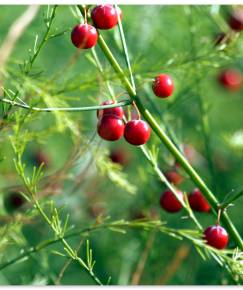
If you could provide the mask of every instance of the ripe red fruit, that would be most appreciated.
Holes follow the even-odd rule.
[[[183,180],[183,178],[178,172],[174,171],[169,171],[165,172],[165,175],[169,182],[174,183],[172,184],[176,185],[180,184]]]
[[[234,11],[233,11],[231,15],[230,16],[228,23],[232,30],[239,31],[243,30],[243,9],[238,9]]]
[[[199,189],[193,189],[195,190],[191,193],[190,193],[188,197],[189,203],[192,209],[199,212],[209,212],[211,207],[210,206],[209,204],[202,194]]]
[[[228,234],[224,228],[218,225],[214,225],[209,227],[204,231],[204,236],[207,244],[213,247],[218,249],[222,249],[226,247],[228,243]]]
[[[117,117],[118,118],[122,119],[124,115],[123,108],[121,107],[117,107],[113,108],[110,108],[101,110],[97,110],[97,117],[100,118],[104,115],[113,115]],[[108,100],[103,102],[102,101],[101,105],[106,105],[115,104],[116,102],[112,100]]]
[[[71,36],[72,43],[77,47],[81,49],[88,49],[96,45],[98,38],[98,34],[96,28],[86,23],[84,24],[80,24],[75,26],[72,31]]]
[[[159,97],[164,98],[169,97],[173,92],[174,88],[174,84],[172,79],[169,75],[165,74],[159,74],[155,79],[152,85],[152,88],[155,95]]]
[[[112,5],[98,5],[93,9],[91,13],[91,17],[93,21],[95,26],[99,29],[101,29],[105,30],[110,29],[117,25],[118,21],[118,15],[116,10],[114,6]],[[122,17],[122,13],[119,7],[117,9],[121,20]]]
[[[172,191],[168,190],[163,193],[162,194],[160,198],[160,204],[162,208],[168,212],[173,213],[177,212],[181,210],[183,206],[173,193]],[[178,194],[183,201],[183,194],[181,191],[177,190]]]
[[[236,91],[240,89],[242,82],[242,76],[240,72],[238,70],[234,69],[230,69],[223,71],[219,76],[219,80],[220,84],[224,86],[227,89],[232,91]]]
[[[150,137],[151,130],[149,126],[145,121],[141,120],[132,120],[128,122],[127,123],[125,127],[124,136],[124,137],[128,143],[137,146],[145,144],[149,139]]]
[[[124,130],[124,125],[123,121],[115,116],[108,115],[104,115],[99,121],[97,127],[98,133],[101,138],[108,141],[115,141],[119,139],[123,136]]]

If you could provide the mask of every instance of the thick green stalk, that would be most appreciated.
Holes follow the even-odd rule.
[[[149,124],[154,132],[160,139],[182,167],[191,178],[195,185],[200,189],[211,205],[215,213],[217,213],[218,207],[218,201],[214,195],[206,185],[202,179],[192,167],[166,134],[160,127],[157,122],[151,114],[143,105],[123,71],[110,50],[106,44],[102,36],[100,34],[98,42],[103,52],[120,79],[126,88],[128,93],[133,101],[137,104],[136,105],[144,118]],[[243,249],[243,242],[240,236],[227,214],[223,212],[221,218],[224,224],[228,230],[230,234],[235,241],[239,248]]]

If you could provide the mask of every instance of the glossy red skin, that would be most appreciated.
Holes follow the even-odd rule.
[[[141,120],[132,120],[128,122],[127,121],[124,132],[124,137],[127,142],[133,145],[138,146],[145,144],[149,139],[150,137],[151,130],[149,126],[145,121]]]
[[[118,24],[118,16],[115,7],[112,5],[98,5],[93,9],[91,13],[91,17],[96,28],[103,30],[107,30],[112,28]],[[122,17],[122,13],[119,7],[118,8],[118,12],[120,16],[120,20]]]
[[[100,118],[104,115],[113,115],[121,119],[122,119],[124,115],[123,108],[121,107],[117,107],[115,108],[110,108],[101,110],[97,110],[97,117]],[[101,105],[106,105],[115,104],[115,101],[111,100],[108,100],[103,102],[102,101]]]
[[[218,225],[214,225],[209,227],[204,231],[204,236],[207,244],[213,247],[218,249],[222,249],[226,248],[229,239],[228,234],[224,228]]]
[[[166,211],[171,213],[175,213],[181,210],[183,206],[182,205],[175,196],[170,190],[168,190],[163,193],[162,194],[160,198],[160,204],[162,208]],[[177,191],[179,195],[183,200],[183,194],[181,191]]]
[[[174,88],[174,83],[172,79],[169,75],[165,74],[159,74],[155,79],[152,85],[152,88],[155,95],[161,98],[166,98],[173,94]]]
[[[228,22],[230,27],[231,27],[232,30],[239,31],[243,30],[243,9],[238,9],[234,11],[233,12],[230,17]]]
[[[193,192],[189,194],[188,198],[190,206],[193,210],[200,212],[209,212],[211,207],[210,206],[209,204],[202,194],[199,189],[194,189],[194,191]]]
[[[169,182],[174,183],[172,184],[176,185],[180,184],[183,180],[183,178],[178,172],[174,171],[169,171],[165,172],[165,175]]]
[[[100,137],[105,140],[110,141],[114,141],[118,140],[123,136],[124,132],[124,124],[122,120],[114,116],[108,115],[104,115],[99,121],[97,125],[97,130]]]
[[[219,82],[227,89],[232,91],[236,91],[240,89],[242,84],[242,76],[240,72],[238,70],[234,69],[230,69],[223,71],[219,76]]]
[[[77,47],[81,49],[88,49],[96,45],[98,38],[98,34],[96,28],[86,23],[87,24],[80,24],[75,26],[72,31],[71,36],[72,43]]]

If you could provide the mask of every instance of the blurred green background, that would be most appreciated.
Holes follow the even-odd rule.
[[[227,193],[242,186],[243,154],[243,106],[242,89],[232,93],[218,84],[217,76],[225,68],[236,68],[243,72],[243,43],[241,34],[234,35],[231,44],[218,46],[214,45],[216,35],[221,32],[229,33],[227,18],[232,6],[121,6],[123,17],[122,22],[139,96],[160,122],[174,132],[179,145],[188,144],[198,153],[191,162],[206,182],[214,191],[219,200],[223,200]],[[115,219],[132,219],[141,214],[167,221],[169,226],[175,228],[195,228],[184,211],[174,214],[165,213],[159,206],[160,193],[165,190],[140,150],[128,144],[122,139],[114,143],[102,141],[96,133],[96,112],[78,112],[61,114],[45,113],[34,114],[25,126],[32,132],[36,132],[25,148],[24,159],[30,172],[35,164],[36,152],[42,151],[49,161],[44,170],[45,176],[53,175],[55,186],[46,189],[47,194],[42,198],[44,204],[54,199],[58,206],[64,205],[64,213],[70,213],[70,223],[76,228],[85,227],[95,222],[98,212]],[[70,31],[77,22],[73,14],[75,6],[58,6],[52,30],[52,34],[68,30],[65,34],[50,39],[41,51],[28,78],[22,78],[19,66],[33,53],[36,34],[40,40],[45,31],[43,16],[48,6],[42,6],[35,18],[17,42],[6,65],[1,81],[4,87],[14,91],[22,83],[21,95],[26,102],[36,104],[41,107],[56,106],[86,106],[98,104],[110,97],[96,68],[90,60],[91,51],[77,51],[70,41]],[[160,233],[130,230],[125,234],[107,230],[101,230],[91,234],[89,238],[96,262],[95,271],[101,279],[106,280],[111,276],[111,284],[127,285],[132,284],[138,264],[150,244],[139,284],[202,285],[234,284],[227,272],[212,259],[204,261],[188,241],[181,241]],[[0,178],[1,191],[0,210],[1,232],[6,231],[0,244],[0,258],[2,263],[18,255],[21,251],[53,236],[49,229],[27,204],[24,209],[8,212],[4,203],[10,187],[21,183],[17,176],[13,161],[14,155],[9,137],[14,133],[12,129],[15,122],[14,117],[3,129],[0,136],[1,147]],[[53,253],[53,249],[62,250],[59,244],[32,255],[29,259],[10,266],[0,272],[0,284],[45,284],[55,284],[66,259]],[[172,97],[164,100],[154,97],[151,88],[151,80],[161,72],[169,73],[175,81],[175,92]],[[0,6],[0,47],[3,42],[11,25],[26,10],[27,6]],[[66,285],[94,284],[89,276],[75,263],[71,263],[59,283]],[[213,179],[210,174],[201,123],[199,95],[205,103],[210,132],[209,141],[215,175]],[[101,32],[113,52],[124,68],[125,61],[117,28]],[[159,148],[159,167],[164,171],[173,168],[174,160],[153,133],[147,147],[153,144]],[[96,51],[105,70],[105,74],[111,81],[116,95],[127,96],[97,45]],[[243,234],[242,209],[243,199],[239,199],[228,211],[231,218],[241,235]],[[65,178],[59,178],[57,173],[68,161],[76,144],[82,152],[80,158],[67,169]],[[128,165],[124,166],[114,165],[108,155],[115,150],[126,155]],[[215,223],[215,217],[211,214],[196,214],[204,227]],[[194,190],[193,182],[186,176],[179,188],[187,192]],[[71,240],[72,245],[76,248],[81,238]],[[82,257],[85,251],[84,243],[79,252]],[[229,246],[235,244],[231,240]],[[24,113],[24,109],[17,110]]]

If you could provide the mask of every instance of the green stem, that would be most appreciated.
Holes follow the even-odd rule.
[[[132,86],[134,90],[136,90],[135,83],[132,71],[129,57],[128,53],[127,44],[126,46],[126,41],[123,30],[123,26],[121,22],[120,15],[117,8],[118,6],[115,4],[116,11],[118,16],[118,23],[119,31],[122,42],[123,50],[124,50],[125,58],[128,69],[130,76]]]
[[[85,107],[77,107],[57,108],[44,108],[32,107],[26,104],[24,104],[14,101],[8,99],[2,98],[0,101],[2,102],[11,104],[13,106],[22,107],[20,108],[28,109],[34,111],[43,112],[62,111],[76,112],[83,111],[90,111],[103,109],[119,107],[131,105],[132,102],[129,100],[120,101],[120,102],[114,104],[106,105],[93,106]]]
[[[234,201],[239,198],[243,195],[243,189],[242,189],[238,191],[237,190],[234,194],[233,192],[230,197],[229,197],[224,201],[220,204],[219,204],[218,208],[220,209],[224,209],[230,205],[228,204],[230,204]]]
[[[51,16],[50,15],[50,20],[48,24],[47,29],[37,49],[34,53],[34,54],[31,58],[28,64],[29,64],[29,67],[28,67],[25,72],[27,76],[28,75],[36,59],[40,52],[40,51],[45,43],[48,39],[48,38],[53,21],[55,17],[56,11],[58,5],[54,5]]]
[[[216,176],[215,172],[212,158],[211,141],[210,135],[209,120],[207,111],[206,106],[201,94],[200,77],[198,74],[199,69],[197,64],[195,61],[193,64],[195,69],[196,75],[196,81],[195,86],[196,90],[195,92],[198,96],[197,101],[198,99],[198,104],[200,112],[200,116],[201,128],[204,140],[204,144],[205,152],[208,164],[208,168],[211,176],[211,184],[213,192],[215,193],[217,192],[216,181]],[[190,35],[191,53],[194,58],[196,58],[195,38],[195,34],[194,30],[190,29]],[[190,16],[188,17],[189,27],[193,27],[194,23],[192,15],[192,9],[190,6],[189,13],[190,11]]]
[[[176,159],[181,166],[191,178],[195,185],[199,188],[211,205],[216,215],[218,208],[218,201],[214,195],[206,185],[201,178],[177,148],[166,134],[160,127],[154,118],[151,114],[143,105],[123,71],[110,50],[106,44],[102,36],[100,34],[98,42],[102,50],[113,68],[126,88],[128,93],[133,101],[137,104],[136,105],[144,118],[149,124],[154,132],[164,144],[170,152]],[[228,216],[225,212],[223,212],[221,218],[224,224],[235,241],[239,248],[243,249],[243,242],[241,237]]]

